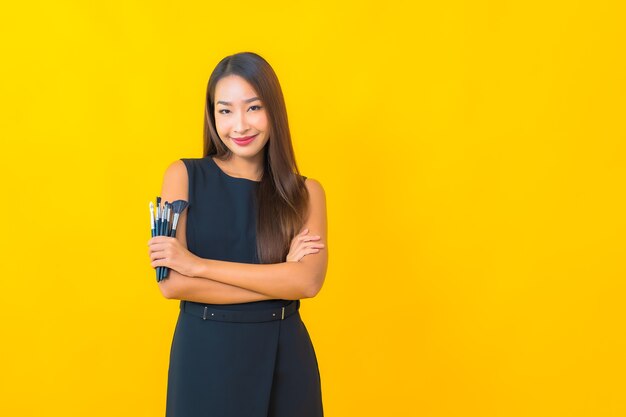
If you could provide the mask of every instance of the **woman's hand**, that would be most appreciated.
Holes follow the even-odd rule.
[[[200,258],[192,253],[181,244],[179,240],[173,237],[161,236],[155,236],[148,241],[149,253],[152,267],[164,266],[174,270],[183,275],[191,277],[195,277],[196,272],[199,265]]]
[[[316,243],[311,241],[320,240],[320,236],[308,236],[308,229],[304,229],[301,233],[295,236],[291,243],[290,250],[286,259],[287,262],[297,262],[306,255],[316,253],[325,246],[323,243]]]

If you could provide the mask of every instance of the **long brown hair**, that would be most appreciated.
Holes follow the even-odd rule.
[[[236,75],[245,79],[254,89],[266,107],[269,121],[269,139],[265,146],[264,169],[257,196],[258,208],[256,227],[257,243],[257,253],[260,263],[277,263],[284,262],[289,251],[291,240],[301,229],[306,219],[309,195],[296,163],[291,137],[284,98],[277,76],[267,61],[258,54],[250,52],[242,52],[225,57],[219,62],[209,78],[206,95],[204,126],[204,157],[215,155],[219,159],[229,159],[233,153],[222,142],[217,133],[215,121],[215,90],[218,80],[229,75]]]

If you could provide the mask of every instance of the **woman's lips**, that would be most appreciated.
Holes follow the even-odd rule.
[[[244,146],[248,144],[254,140],[254,138],[259,134],[251,136],[240,138],[232,138],[235,143],[239,145]]]

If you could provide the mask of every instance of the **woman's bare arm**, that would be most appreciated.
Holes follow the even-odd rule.
[[[171,269],[167,278],[158,283],[161,292],[167,299],[174,299],[185,300],[203,303],[220,304],[241,303],[273,299],[274,297],[269,296],[238,287],[211,280],[185,276]]]

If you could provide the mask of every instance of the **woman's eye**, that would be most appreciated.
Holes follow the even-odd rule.
[[[226,109],[221,109],[217,111],[219,112],[217,113],[222,114],[227,114],[223,112],[230,112],[230,110]],[[249,108],[251,109],[255,109],[253,108],[260,109],[263,107],[257,105],[254,105]]]

